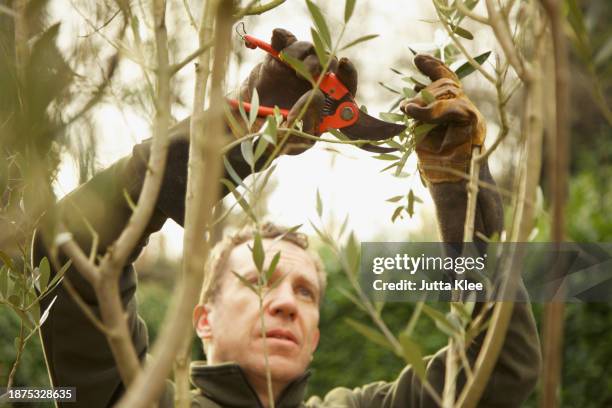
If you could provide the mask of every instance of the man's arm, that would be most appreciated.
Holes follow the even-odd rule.
[[[47,320],[41,329],[44,351],[52,383],[56,386],[74,386],[77,390],[77,400],[80,406],[109,406],[123,394],[123,386],[105,335],[96,328],[84,314],[63,285],[59,286],[41,301],[41,309],[46,309],[50,301],[57,297]],[[131,216],[131,210],[124,195],[128,193],[133,201],[137,200],[145,175],[150,146],[150,140],[135,146],[132,155],[121,160],[99,174],[64,198],[57,206],[57,213],[84,252],[89,253],[93,238],[90,227],[96,232],[98,240],[98,255],[103,255],[107,249],[117,238]],[[187,119],[172,128],[166,169],[155,211],[144,234],[132,254],[120,277],[120,295],[125,308],[132,340],[139,356],[142,360],[147,352],[148,340],[146,326],[137,313],[136,300],[137,276],[131,263],[137,258],[146,244],[149,236],[160,229],[168,217],[182,225],[184,214],[184,200],[187,180],[188,134],[189,123]],[[67,270],[65,277],[94,314],[99,317],[99,306],[93,288],[73,266]],[[228,153],[228,159],[240,176],[245,178],[250,172],[250,167],[242,159],[239,148]],[[33,254],[34,263],[48,255],[39,233],[34,241]],[[67,261],[66,257],[60,256],[62,263]]]
[[[520,407],[534,388],[540,372],[541,358],[538,335],[530,304],[526,302],[516,302],[504,343],[493,372],[478,405],[484,407]],[[336,388],[326,395],[324,401],[326,407],[341,404],[362,408],[433,408],[438,406],[416,375],[411,366],[407,366],[400,374],[394,382],[379,381],[353,390],[345,388]],[[466,182],[462,181],[427,183],[435,203],[440,231],[444,242],[455,243],[462,241],[467,202]],[[501,231],[503,217],[501,201],[498,193],[492,189],[481,189],[479,193],[476,214],[476,230],[488,236]],[[444,387],[446,352],[446,346],[428,360],[426,375],[429,382],[440,396]],[[469,363],[473,367],[483,342],[486,333],[482,333],[475,339],[466,352]],[[480,170],[480,180],[493,184],[487,163]],[[466,378],[462,370],[457,381],[459,393],[465,384]],[[516,297],[526,296],[524,288],[520,285],[522,294]],[[315,397],[310,403],[321,403]]]
[[[436,98],[435,102],[427,103],[418,97],[403,103],[402,108],[406,114],[422,122],[438,124],[417,146],[420,172],[426,182],[434,201],[442,242],[453,244],[462,244],[467,204],[467,182],[460,175],[468,172],[473,146],[482,146],[486,130],[483,119],[475,107],[463,93],[458,78],[440,61],[428,56],[417,56],[414,61],[418,68],[433,81],[427,90]],[[540,372],[541,356],[538,336],[534,318],[528,302],[516,302],[504,343],[493,372],[479,403],[482,407],[519,407],[533,390]],[[383,408],[416,407],[422,408],[438,406],[409,366],[392,382],[378,382],[353,390],[338,388],[327,395],[325,401],[330,403],[342,401],[356,407],[379,407]],[[475,232],[487,237],[501,233],[503,226],[503,209],[500,196],[494,188],[479,188],[475,217]],[[426,375],[429,382],[440,396],[444,388],[446,353],[444,347],[428,361]],[[485,332],[476,337],[466,351],[469,364],[473,367],[483,342]],[[496,186],[486,163],[482,164],[479,175],[480,181]],[[457,381],[459,391],[465,384],[465,374],[462,370]],[[525,289],[521,283],[517,298],[527,299]]]
[[[436,98],[433,102],[426,102],[419,96],[402,104],[403,111],[418,121],[438,124],[416,147],[421,175],[426,181],[436,206],[436,212],[442,239],[445,243],[462,243],[467,205],[467,181],[459,175],[468,173],[474,147],[483,148],[487,125],[479,111],[464,93],[460,82],[455,73],[438,60],[428,56],[415,56],[415,65],[433,81],[426,89]],[[521,405],[534,388],[540,371],[541,359],[539,341],[535,322],[525,290],[521,282],[517,298],[524,301],[515,303],[505,340],[496,364],[480,400],[480,406],[517,407]],[[486,161],[479,171],[479,180],[493,187],[481,187],[478,194],[475,217],[475,241],[484,244],[479,236],[489,237],[501,234],[503,227],[503,205]],[[446,356],[446,349],[441,349],[428,364],[427,377],[439,393],[443,391]],[[466,352],[469,363],[473,367],[485,337],[484,331],[468,347]],[[435,406],[429,395],[421,390],[419,406]],[[460,390],[465,384],[465,373],[461,372],[457,381]]]

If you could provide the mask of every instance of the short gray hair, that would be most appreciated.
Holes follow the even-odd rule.
[[[223,271],[233,249],[242,244],[253,240],[258,230],[255,226],[248,226],[243,228],[236,233],[225,237],[215,245],[211,252],[207,262],[203,284],[200,297],[200,305],[213,301],[218,294]],[[322,303],[324,293],[326,288],[327,278],[326,272],[319,256],[311,251],[308,251],[309,244],[308,235],[268,222],[260,227],[259,231],[262,239],[274,239],[280,237],[280,239],[287,241],[301,248],[310,254],[315,265],[319,286],[319,304]]]

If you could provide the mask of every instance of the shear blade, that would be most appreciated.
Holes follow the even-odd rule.
[[[351,139],[355,140],[359,139],[364,140],[378,141],[387,139],[400,133],[406,129],[405,125],[386,122],[373,117],[360,110],[358,119],[355,123],[349,126],[338,129]]]

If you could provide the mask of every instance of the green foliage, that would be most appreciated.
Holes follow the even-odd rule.
[[[314,79],[302,61],[284,52],[280,52],[280,59],[289,65],[302,77],[314,85],[315,81]]]
[[[28,342],[23,352],[14,382],[15,386],[36,386],[45,387],[49,386],[49,381],[44,360],[41,343],[38,335],[34,335]],[[0,382],[1,386],[6,386],[9,372],[16,357],[16,350],[14,344],[14,338],[19,332],[20,318],[6,307],[0,306],[0,336]]]
[[[325,45],[331,49],[332,43],[330,31],[323,15],[320,9],[315,3],[310,0],[306,0],[307,7],[311,15],[312,20]]]
[[[375,38],[379,36],[378,34],[369,34],[371,35],[366,35],[358,38],[354,40],[343,46],[340,50],[345,50],[363,42],[365,42]]]
[[[149,281],[143,281],[139,283],[137,299],[139,313],[147,325],[149,337],[149,344],[153,344],[161,331],[161,327],[166,313],[169,307],[172,291],[169,287],[157,282]],[[201,360],[205,358],[201,341],[194,332],[192,346],[192,360]]]
[[[455,70],[455,72],[460,80],[475,71],[475,69],[468,61]],[[487,51],[473,58],[478,64],[482,65],[487,60],[491,53],[491,51]]]
[[[406,363],[391,350],[374,343],[353,329],[345,318],[369,327],[373,327],[367,315],[361,310],[344,294],[352,291],[334,255],[326,248],[321,248],[320,254],[328,271],[328,288],[322,308],[320,321],[321,339],[312,366],[314,374],[309,383],[308,394],[313,395],[323,395],[333,387],[345,386],[350,388],[381,380],[391,381],[395,379]],[[437,330],[432,322],[426,319],[419,319],[410,338],[417,339],[425,354],[431,354],[446,343],[446,338]],[[397,303],[387,303],[381,315],[394,333],[401,333],[415,308],[415,304]]]

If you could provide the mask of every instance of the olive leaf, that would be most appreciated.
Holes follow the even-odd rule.
[[[425,381],[426,372],[426,368],[425,364],[423,360],[423,355],[420,346],[414,341],[410,337],[407,333],[402,332],[399,336],[399,341],[402,347],[403,355],[404,358],[407,363],[412,365],[413,370],[417,375],[421,381]]]
[[[462,37],[469,40],[473,40],[474,38],[473,34],[467,30],[459,26],[452,26],[452,28],[453,32]]]
[[[395,351],[389,341],[380,333],[374,329],[357,321],[350,318],[345,318],[345,322],[350,326],[356,331],[374,343],[386,348],[392,351]]]
[[[345,23],[349,23],[348,22],[352,16],[356,4],[356,0],[346,0],[345,4],[344,19]]]
[[[317,31],[311,28],[311,34],[316,53],[319,60],[321,66],[326,66],[328,58],[328,51],[319,34]]]
[[[319,217],[323,216],[322,215],[323,209],[323,203],[321,198],[319,189],[317,189],[316,192],[316,211]]]
[[[258,271],[262,272],[265,259],[265,255],[262,242],[261,234],[258,232],[256,232],[253,241],[253,247],[251,248],[253,261]]]
[[[331,37],[330,32],[324,17],[319,7],[310,0],[306,0],[306,3],[313,20],[313,22],[317,30],[320,34],[322,39],[327,46],[327,47],[331,47]]]
[[[280,59],[288,64],[301,76],[312,84],[314,85],[315,82],[314,79],[302,61],[282,51],[279,55]]]
[[[431,103],[435,102],[436,99],[435,98],[428,90],[424,89],[423,88],[420,92],[422,98],[427,105],[431,104]]]
[[[279,250],[274,256],[267,270],[266,275],[266,282],[270,282],[272,278],[280,259],[281,254]]]
[[[39,283],[40,291],[43,292],[46,290],[49,281],[50,275],[50,267],[48,259],[44,256],[40,262],[38,269],[39,271]]]
[[[345,50],[358,44],[375,38],[379,36],[378,34],[369,34],[371,35],[366,35],[358,38],[347,44],[343,46],[340,50]]]
[[[469,61],[468,61],[455,70],[455,73],[459,79],[461,79],[469,75],[475,71],[475,69]],[[491,53],[491,51],[487,51],[473,58],[477,62],[481,65],[487,60]]]

